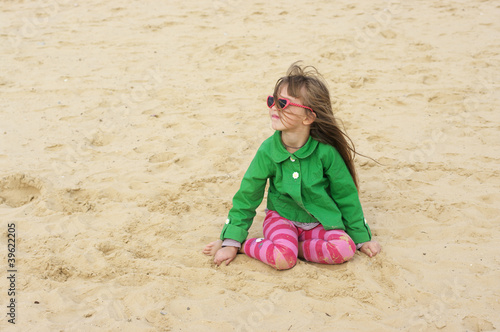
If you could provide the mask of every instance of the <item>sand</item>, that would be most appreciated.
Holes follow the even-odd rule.
[[[490,331],[500,329],[500,86],[500,10],[497,1],[293,1],[152,1],[3,1],[0,19],[0,234],[0,331],[424,331]],[[336,267],[300,262],[289,271],[277,271],[241,254],[231,265],[217,267],[200,250],[218,236],[241,178],[260,143],[272,134],[265,101],[276,81],[296,59],[317,67],[331,87],[336,115],[342,119],[359,152],[379,161],[380,165],[362,156],[356,159],[360,180],[360,197],[375,238],[384,248],[373,260],[358,252],[350,262]],[[12,223],[16,239],[14,296],[9,296],[8,235]],[[250,236],[260,236],[265,205],[260,206]],[[9,323],[9,299],[15,298],[15,325]]]

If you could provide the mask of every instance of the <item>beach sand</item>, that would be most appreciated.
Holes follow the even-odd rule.
[[[48,1],[3,1],[0,23],[0,228],[0,330],[39,331],[487,331],[500,329],[500,87],[500,9],[497,1],[450,1],[426,0],[417,2],[365,1],[244,1],[240,0],[194,1]],[[291,271],[277,271],[241,254],[228,266],[217,267],[200,250],[218,237],[243,174],[262,141],[272,134],[265,99],[290,64],[298,60],[317,67],[330,86],[336,115],[342,120],[358,151],[380,162],[358,156],[356,160],[360,181],[360,196],[368,223],[384,251],[372,259],[358,252],[350,262],[337,266],[327,266],[300,261]],[[249,235],[261,236],[265,204],[259,208]],[[8,266],[8,234],[16,234],[15,266]],[[15,326],[9,322],[9,299],[15,298]],[[14,269],[15,296],[8,295],[10,270]]]

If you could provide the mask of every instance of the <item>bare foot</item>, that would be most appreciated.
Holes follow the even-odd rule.
[[[206,255],[210,256],[214,256],[218,250],[222,248],[222,240],[219,239],[206,245],[207,246],[203,249],[203,253]]]

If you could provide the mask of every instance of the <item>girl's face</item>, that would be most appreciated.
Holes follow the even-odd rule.
[[[308,118],[308,114],[309,110],[296,106],[290,105],[284,109],[280,111],[277,107],[275,101],[275,105],[270,108],[269,112],[271,119],[271,126],[274,130],[283,131],[293,131],[301,129],[305,126],[304,121]],[[293,97],[288,95],[287,90],[287,85],[283,85],[280,89],[280,91],[278,94],[278,98],[282,98],[287,99],[292,103],[303,105],[302,101],[298,98]]]

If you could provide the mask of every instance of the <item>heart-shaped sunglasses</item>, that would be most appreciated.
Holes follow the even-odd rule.
[[[293,103],[289,100],[285,98],[279,98],[278,101],[281,109],[284,109],[291,105],[294,106],[300,107],[306,109],[307,109],[314,113],[313,109],[309,107],[302,105],[294,103]],[[270,109],[271,108],[275,105],[275,101],[274,97],[270,95],[270,96],[267,97],[267,105]]]

